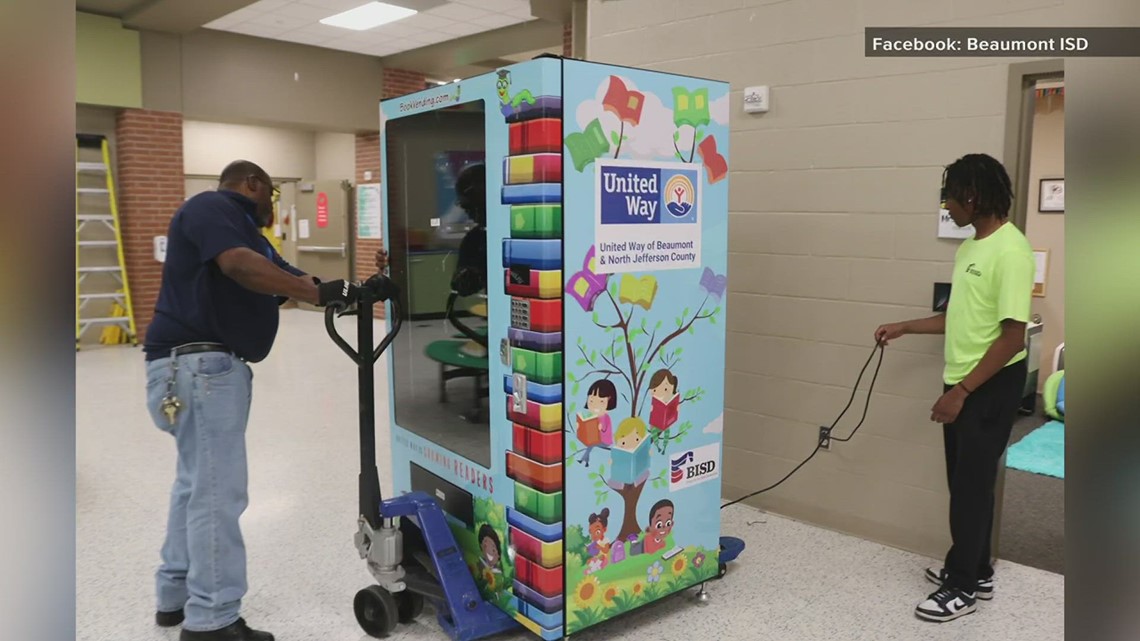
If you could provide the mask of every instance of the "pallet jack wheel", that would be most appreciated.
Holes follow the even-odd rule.
[[[422,612],[424,608],[425,599],[421,594],[415,593],[406,589],[395,595],[397,606],[399,623],[406,624],[413,622]]]
[[[393,631],[400,620],[400,610],[394,596],[389,592],[379,586],[374,585],[363,589],[357,593],[353,603],[354,611],[357,621],[367,635],[377,638],[385,638]]]

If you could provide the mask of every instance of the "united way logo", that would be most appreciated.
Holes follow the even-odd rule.
[[[671,483],[675,484],[681,482],[685,476],[685,466],[693,461],[693,451],[688,451],[677,458],[671,459]]]
[[[665,185],[666,210],[675,218],[680,219],[686,218],[693,209],[695,202],[695,192],[693,183],[688,176],[678,173],[669,178]]]

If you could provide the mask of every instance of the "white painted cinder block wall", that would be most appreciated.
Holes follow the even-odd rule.
[[[1008,66],[1009,59],[870,59],[863,56],[864,26],[1071,26],[1096,24],[1112,0],[1011,0],[591,0],[588,9],[588,59],[726,80],[732,88],[730,287],[724,494],[731,498],[776,481],[812,451],[820,424],[830,424],[846,402],[858,370],[872,349],[872,331],[882,322],[930,314],[933,281],[948,280],[956,243],[936,239],[936,212],[942,167],[967,152],[984,152],[1002,158]],[[934,556],[942,556],[949,541],[941,428],[929,422],[929,409],[940,393],[941,341],[935,338],[906,338],[888,350],[867,421],[855,439],[820,454],[784,485],[754,502],[764,508],[805,521]],[[760,116],[742,113],[741,90],[750,85],[771,85],[771,111]],[[855,407],[836,432],[845,435],[859,418]]]

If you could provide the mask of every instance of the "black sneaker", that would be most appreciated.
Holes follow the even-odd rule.
[[[174,627],[181,624],[184,619],[184,613],[182,609],[170,612],[156,611],[156,624],[161,627]]]
[[[927,600],[918,605],[915,611],[917,616],[921,619],[936,622],[947,622],[972,613],[976,610],[976,596],[972,593],[968,593],[956,588],[944,587],[929,596]]]
[[[180,641],[274,641],[274,636],[267,632],[253,630],[245,623],[244,619],[239,618],[236,622],[222,629],[209,631],[190,631],[183,628],[180,634]]]
[[[994,597],[994,581],[992,577],[985,579],[979,579],[975,591],[976,598],[979,600],[992,600]],[[944,568],[936,569],[932,567],[925,570],[925,576],[928,581],[940,586],[946,582],[948,575]]]

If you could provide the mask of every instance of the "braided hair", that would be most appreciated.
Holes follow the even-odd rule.
[[[1007,219],[1014,195],[1010,177],[1001,163],[987,154],[967,154],[946,167],[943,176],[943,186],[946,198],[951,198],[964,205],[972,199],[977,215],[993,215],[1002,220]]]

